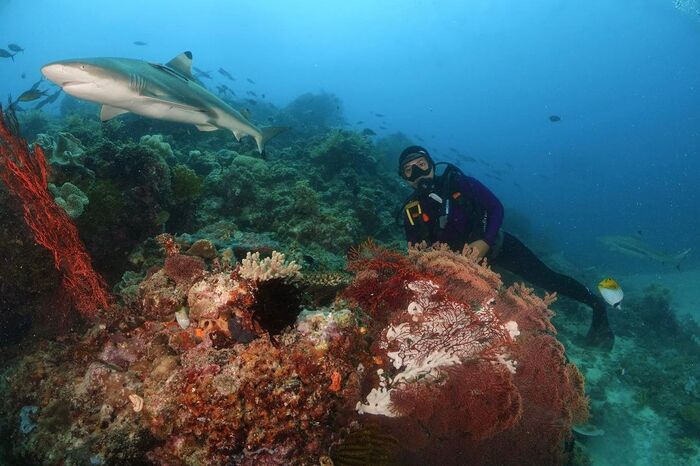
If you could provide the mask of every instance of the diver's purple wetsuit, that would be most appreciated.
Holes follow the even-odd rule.
[[[432,193],[416,192],[405,206],[402,213],[406,238],[411,244],[425,241],[429,244],[439,242],[448,244],[452,250],[461,252],[466,244],[482,239],[489,244],[490,250],[487,256],[491,265],[501,267],[550,292],[554,291],[589,306],[593,309],[593,319],[588,338],[604,347],[611,349],[614,339],[608,323],[605,302],[573,278],[556,272],[541,261],[516,237],[506,232],[498,234],[504,218],[504,209],[497,197],[479,181],[460,172],[452,172],[449,187],[445,188],[448,176],[444,174],[434,178],[435,186]],[[445,205],[449,198],[449,207],[447,215]],[[441,215],[443,219],[441,228]]]
[[[438,228],[438,219],[442,213],[445,204],[423,192],[412,199],[419,201],[423,213],[429,217],[427,223],[429,234],[428,243],[440,242],[449,244],[451,248],[461,251],[465,243],[471,242],[482,239],[493,249],[498,237],[498,233],[503,221],[504,211],[503,206],[496,196],[485,186],[474,178],[456,172],[453,179],[451,188],[445,193],[451,203],[447,223],[443,229]],[[418,228],[411,226],[408,218],[404,212],[404,223],[407,241],[417,243],[425,239]],[[436,191],[441,192],[440,178],[436,178]]]

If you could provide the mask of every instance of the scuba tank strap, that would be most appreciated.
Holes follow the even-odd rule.
[[[441,175],[438,175],[442,178],[439,195],[438,193],[439,202],[442,204],[441,213],[438,219],[438,226],[441,231],[446,227],[452,206],[451,204],[461,196],[454,197],[453,188],[455,176],[460,175],[464,176],[462,171],[454,165],[448,162],[440,162],[436,164],[436,171],[438,166],[444,165],[445,169]]]

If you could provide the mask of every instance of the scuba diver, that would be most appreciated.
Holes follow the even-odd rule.
[[[606,301],[592,293],[582,284],[568,276],[555,272],[538,259],[535,254],[513,235],[501,230],[504,213],[503,205],[491,191],[476,179],[465,175],[456,166],[444,162],[436,164],[424,147],[410,146],[401,153],[399,159],[399,176],[414,188],[414,192],[405,203],[401,212],[407,241],[412,245],[425,240],[429,245],[436,242],[447,243],[452,250],[461,252],[465,245],[477,250],[480,257],[488,257],[489,264],[508,270],[529,282],[550,292],[556,292],[591,307],[593,311],[592,323],[586,338],[587,344],[609,351],[614,345],[614,335],[608,323]],[[436,165],[446,165],[445,169],[440,175],[436,174]]]

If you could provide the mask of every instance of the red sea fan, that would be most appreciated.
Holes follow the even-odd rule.
[[[423,274],[429,273],[440,277],[446,294],[448,294],[451,300],[462,302],[471,305],[479,305],[494,296],[494,292],[502,287],[500,276],[484,265],[485,260],[480,261],[474,250],[464,254],[456,254],[446,245],[437,244],[432,246],[419,245],[409,250],[409,256],[414,263],[414,267]]]
[[[444,441],[468,438],[472,441],[477,442],[510,428],[519,420],[522,412],[521,397],[512,381],[511,375],[507,369],[484,361],[472,361],[465,364],[451,366],[444,369],[446,378],[444,384],[439,386],[423,385],[415,385],[403,390],[398,390],[392,394],[392,404],[403,417],[400,431],[403,438],[403,442],[409,450],[416,450],[425,446],[434,438],[440,438]]]
[[[403,284],[419,278],[407,257],[396,252],[378,246],[371,241],[367,241],[350,252],[348,259],[348,269],[356,274],[353,283],[343,292],[343,296],[355,302],[380,323],[385,323],[391,313],[405,308],[409,301],[411,294]]]
[[[16,121],[8,122],[0,107],[0,177],[11,193],[18,197],[22,205],[24,218],[34,235],[35,240],[53,254],[55,266],[62,274],[62,285],[77,310],[85,317],[94,317],[98,309],[106,309],[109,305],[109,298],[104,281],[96,272],[92,266],[91,259],[80,238],[76,227],[64,210],[56,204],[48,189],[48,165],[41,146],[35,145],[33,153],[29,149],[25,140],[9,128],[16,125]]]
[[[385,311],[385,326],[372,346],[379,369],[371,372],[368,381],[378,381],[357,407],[364,419],[381,424],[398,440],[402,448],[400,464],[560,465],[570,461],[571,426],[586,420],[587,407],[582,378],[575,366],[567,362],[563,347],[555,338],[548,308],[555,296],[538,297],[522,284],[504,288],[498,275],[472,257],[439,246],[410,250],[408,258],[384,252],[375,247],[376,261],[363,257],[357,263],[355,292],[371,290],[372,296],[356,301],[381,306]],[[436,287],[437,291],[427,293],[426,284]]]

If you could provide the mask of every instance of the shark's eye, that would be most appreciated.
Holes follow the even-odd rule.
[[[86,68],[86,66],[84,65],[80,65],[80,69],[83,70],[87,69]]]

